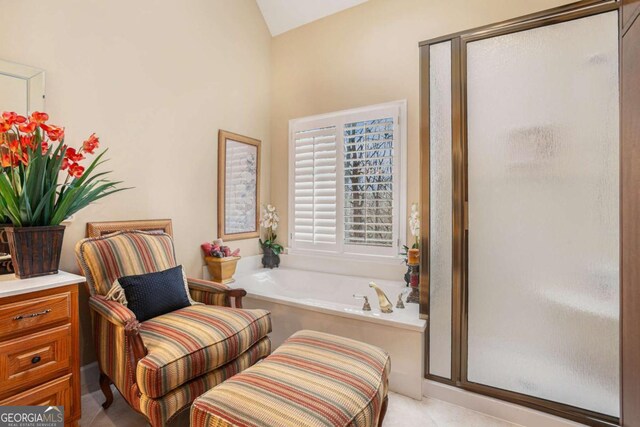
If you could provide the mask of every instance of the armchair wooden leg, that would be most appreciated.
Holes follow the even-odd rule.
[[[105,374],[101,372],[99,380],[100,387],[106,399],[102,406],[105,410],[112,404],[113,400],[113,393],[110,386],[111,385],[111,381]]]
[[[385,416],[387,411],[388,403],[388,396],[386,396],[383,401],[380,414],[379,419],[378,427],[382,427]]]

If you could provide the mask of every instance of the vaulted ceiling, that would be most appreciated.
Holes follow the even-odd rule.
[[[292,29],[352,7],[365,2],[369,0],[256,0],[269,29],[273,36],[286,32]]]

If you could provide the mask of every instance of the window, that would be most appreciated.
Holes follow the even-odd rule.
[[[289,247],[294,252],[314,251],[329,254],[397,256],[405,227],[405,183],[404,177],[406,142],[406,100],[391,103],[298,119],[290,120],[289,238]]]

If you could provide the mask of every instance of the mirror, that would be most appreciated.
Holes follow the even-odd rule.
[[[43,70],[2,60],[0,60],[0,111],[13,111],[23,115],[27,115],[35,111],[43,111],[45,99],[45,74]]]
[[[45,75],[43,70],[2,60],[0,60],[0,112],[11,111],[26,116],[35,111],[43,111],[45,100]],[[9,219],[0,217],[0,275],[13,273],[13,269],[5,227]],[[0,135],[0,139],[4,136]]]
[[[254,238],[259,237],[259,199],[260,187],[259,183],[260,171],[260,141],[255,139],[225,131],[220,130],[218,141],[218,237],[226,241]]]

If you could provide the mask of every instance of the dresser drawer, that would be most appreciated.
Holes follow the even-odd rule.
[[[71,310],[71,295],[70,291],[34,299],[28,299],[0,306],[0,339],[12,335],[25,333],[56,323],[62,323],[70,320]]]
[[[71,324],[62,326],[0,343],[0,396],[9,390],[18,390],[38,385],[54,377],[69,373],[71,365],[70,355],[71,345]]]
[[[72,391],[72,375],[69,374],[62,377],[55,379],[35,388],[34,388],[0,401],[0,406],[64,406],[65,420],[75,414],[74,401]]]

